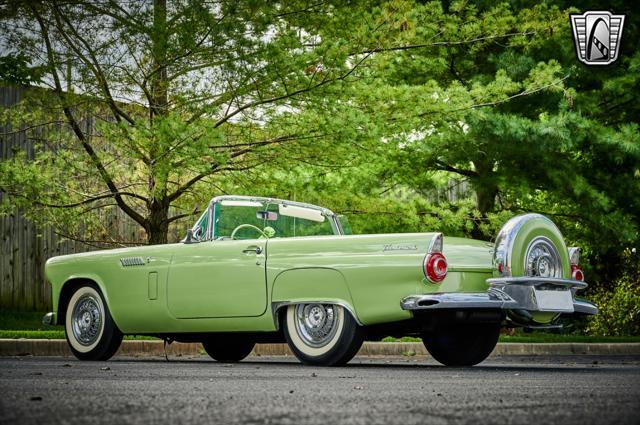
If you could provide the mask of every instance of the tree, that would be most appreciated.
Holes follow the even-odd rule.
[[[543,174],[543,169],[536,173],[527,164],[531,156],[555,162],[564,133],[548,134],[555,122],[550,118],[538,123],[540,114],[558,110],[558,106],[569,98],[565,85],[569,75],[552,56],[544,55],[561,36],[568,34],[566,13],[555,7],[542,5],[514,10],[510,5],[457,2],[405,3],[404,18],[396,34],[403,44],[387,46],[377,50],[369,80],[363,83],[361,107],[378,108],[377,115],[389,117],[384,137],[388,148],[378,174],[388,187],[402,183],[421,194],[434,188],[434,179],[445,173],[466,179],[474,189],[478,214],[474,220],[472,236],[485,239],[489,236],[483,226],[489,213],[494,212],[501,192],[507,185],[519,188]],[[444,42],[436,41],[443,33],[448,39]]]
[[[484,28],[473,38],[483,40],[471,45],[445,45],[436,51],[418,48],[390,52],[378,79],[395,98],[394,107],[409,125],[392,129],[387,138],[392,141],[386,162],[377,174],[386,178],[388,186],[403,185],[423,194],[434,186],[433,178],[444,172],[469,182],[474,188],[477,212],[471,236],[489,240],[495,233],[494,215],[503,211],[514,213],[536,211],[553,217],[559,224],[570,242],[581,245],[594,269],[594,280],[609,284],[628,271],[629,264],[638,269],[638,253],[640,246],[640,179],[640,136],[638,118],[639,52],[631,40],[638,40],[639,21],[628,3],[616,2],[611,5],[613,12],[627,15],[620,58],[615,65],[597,68],[583,65],[576,59],[568,14],[598,8],[589,3],[570,8],[575,2],[531,6],[526,2],[507,5],[479,2],[472,5],[451,4],[447,11],[466,23],[481,20],[477,27]],[[420,22],[425,6],[413,5],[414,19],[406,25],[410,28],[426,27]],[[425,99],[424,86],[431,90],[432,100],[428,105],[416,105],[406,93]],[[528,34],[522,37],[492,38],[495,33]],[[411,45],[422,46],[423,42],[416,40]],[[412,120],[416,116],[424,122]]]
[[[249,171],[267,162],[283,162],[295,144],[296,156],[312,162],[323,150],[329,133],[334,141],[351,127],[342,120],[319,119],[314,112],[344,108],[336,103],[348,82],[367,55],[348,62],[347,58],[358,43],[348,39],[324,37],[325,29],[338,26],[361,6],[338,8],[330,4],[309,5],[305,2],[177,2],[169,4],[164,0],[122,2],[107,0],[103,1],[41,2],[16,2],[4,7],[2,24],[3,42],[7,50],[16,49],[33,63],[46,67],[43,83],[53,91],[53,97],[36,90],[24,102],[4,113],[16,129],[26,125],[35,137],[45,138],[35,159],[19,152],[1,165],[0,187],[8,196],[4,198],[5,210],[21,206],[34,219],[78,228],[79,218],[111,206],[118,208],[145,230],[149,244],[166,243],[169,224],[195,213],[191,207],[213,191],[204,189],[222,175]]]
[[[619,62],[607,67],[588,67],[577,61],[568,14],[597,9],[597,5],[562,2],[531,6],[527,1],[507,4],[443,2],[419,3],[397,3],[395,25],[361,75],[352,103],[381,124],[365,149],[353,148],[361,154],[354,171],[309,169],[275,177],[275,184],[304,199],[317,199],[337,210],[358,214],[353,226],[365,231],[412,231],[446,229],[450,233],[490,240],[500,227],[513,214],[534,211],[550,216],[559,225],[570,245],[582,246],[590,282],[607,288],[624,275],[638,276],[640,244],[640,143],[638,125],[639,53],[632,40],[638,39],[638,19],[624,2],[613,2],[612,12],[627,14]],[[476,208],[469,208],[469,201],[436,203],[434,194],[448,178],[470,183]],[[365,220],[358,217],[367,212],[371,213]]]

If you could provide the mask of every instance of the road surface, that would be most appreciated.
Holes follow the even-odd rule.
[[[330,368],[302,366],[293,359],[281,357],[251,357],[246,361],[231,366],[200,358],[129,358],[117,357],[107,362],[80,362],[71,358],[15,357],[0,358],[0,424],[181,424],[485,424],[640,424],[640,357],[567,357],[492,357],[479,366],[472,368],[445,368],[427,357],[357,358],[346,367]]]

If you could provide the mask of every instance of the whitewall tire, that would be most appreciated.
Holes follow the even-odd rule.
[[[122,340],[122,334],[114,323],[107,306],[97,286],[92,283],[88,283],[75,289],[67,305],[65,316],[65,334],[72,353],[80,360],[106,360],[113,356],[119,347]]]
[[[363,332],[349,312],[344,307],[334,304],[309,303],[292,305],[287,307],[284,323],[285,336],[291,349],[299,360],[307,364],[328,366],[343,365],[353,358],[362,345],[363,339]]]

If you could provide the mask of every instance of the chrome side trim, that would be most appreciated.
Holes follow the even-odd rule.
[[[120,262],[123,267],[140,266],[144,266],[145,262],[143,258],[141,257],[123,257],[125,258],[120,258]]]
[[[276,329],[279,330],[278,311],[283,307],[291,305],[314,303],[323,304],[328,304],[337,305],[342,307],[349,312],[359,326],[365,326],[360,321],[351,306],[344,302],[339,301],[315,300],[304,300],[302,301],[286,301],[272,302],[272,315]]]
[[[43,316],[42,321],[43,325],[48,325],[46,326],[55,325],[56,323],[56,313],[54,312],[49,312]]]

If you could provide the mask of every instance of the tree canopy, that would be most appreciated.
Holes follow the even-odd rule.
[[[588,2],[391,1],[367,2],[167,2],[163,1],[91,1],[13,2],[1,11],[3,64],[21,63],[0,75],[10,84],[38,84],[55,94],[47,97],[37,88],[19,104],[2,112],[15,129],[26,127],[39,144],[33,158],[23,151],[0,163],[0,186],[5,193],[4,211],[19,207],[38,220],[85,234],[104,208],[118,208],[144,229],[148,243],[165,243],[170,226],[194,221],[194,208],[218,193],[258,194],[316,202],[349,215],[356,232],[438,231],[490,240],[508,217],[529,210],[549,215],[559,224],[570,244],[583,246],[596,280],[604,286],[626,274],[637,277],[640,215],[640,151],[638,91],[640,86],[639,18],[623,0],[611,3],[612,12],[627,14],[619,60],[608,67],[587,67],[576,60],[568,14],[600,8]],[[451,183],[467,188],[456,198],[440,196]]]

